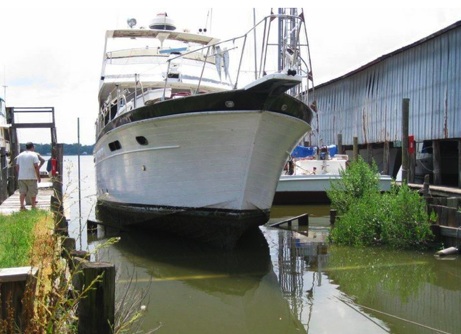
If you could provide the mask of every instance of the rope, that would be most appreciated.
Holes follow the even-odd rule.
[[[399,320],[416,325],[442,334],[449,334],[451,333],[447,332],[424,325],[410,320],[399,317],[382,311],[377,310],[372,308],[357,304],[357,306],[367,309],[371,311],[379,313]],[[337,297],[336,298],[352,308],[356,309],[350,305]],[[374,322],[371,318],[370,320]],[[379,324],[376,325],[380,326],[382,328]]]
[[[430,172],[433,172],[433,170],[432,170],[427,167],[426,166],[422,161],[423,160],[418,160],[418,162],[422,167],[424,169]]]
[[[374,323],[384,331],[388,333],[390,333],[390,331],[382,326],[367,315],[362,312],[358,310],[354,307],[345,301],[336,296],[337,299],[342,302],[346,305],[350,307],[357,312],[369,320]]]

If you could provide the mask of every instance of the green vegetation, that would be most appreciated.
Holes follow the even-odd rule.
[[[407,185],[393,186],[390,192],[381,194],[379,190],[379,175],[375,163],[370,166],[359,157],[358,161],[353,163],[345,170],[341,172],[341,182],[332,185],[327,194],[331,201],[331,206],[336,209],[340,218],[331,232],[329,239],[339,245],[362,246],[385,245],[395,248],[425,248],[427,244],[433,237],[429,223],[435,219],[427,214],[425,201],[417,192],[410,189]]]
[[[37,219],[45,218],[46,213],[38,210],[36,211],[30,211],[15,213],[9,216],[0,215],[0,268],[17,267],[30,265],[30,254],[34,238],[33,230]]]
[[[73,271],[69,268],[67,262],[72,256],[60,246],[66,237],[54,232],[55,228],[53,216],[50,212],[42,210],[30,210],[12,214],[8,216],[0,215],[0,268],[5,268],[23,266],[32,266],[38,269],[35,280],[30,280],[26,286],[21,302],[23,308],[19,320],[23,329],[19,329],[14,317],[15,309],[15,302],[10,297],[6,297],[6,303],[0,303],[0,314],[8,314],[7,318],[0,317],[0,334],[21,333],[27,334],[38,333],[60,334],[65,333],[78,333],[78,308],[79,302],[93,292],[102,279],[102,274],[97,276],[88,286],[83,286],[81,290],[73,286],[74,280],[82,275],[81,262],[74,262]],[[116,305],[115,322],[113,326],[113,334],[132,333],[142,333],[139,328],[143,312],[140,308],[145,296],[137,292],[134,296],[132,289],[118,292],[123,294],[122,303]],[[111,238],[97,246],[94,253],[118,241],[118,238]],[[84,260],[89,260],[93,253],[88,253]]]
[[[72,155],[85,154],[85,153],[89,155],[93,154],[93,151],[94,145],[83,145],[76,143],[72,144],[63,144],[63,154],[66,155]],[[47,155],[51,155],[51,144],[42,144],[34,143],[35,149],[35,151],[45,156]],[[25,144],[21,144],[21,148],[25,148]]]

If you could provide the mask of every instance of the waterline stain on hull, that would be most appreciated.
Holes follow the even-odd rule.
[[[155,233],[155,230],[170,232],[176,235],[208,244],[214,247],[226,249],[232,249],[246,231],[251,230],[269,221],[270,210],[246,210],[242,211],[207,208],[186,208],[151,206],[144,206],[97,201],[96,217],[105,224],[119,229],[126,230],[136,229],[149,230],[148,233]]]

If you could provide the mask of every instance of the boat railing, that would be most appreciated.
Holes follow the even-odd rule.
[[[171,64],[183,58],[191,57],[191,55],[198,52],[204,54],[204,59],[199,79],[194,93],[199,94],[204,76],[205,68],[212,56],[216,64],[220,66],[218,59],[228,57],[230,51],[240,50],[240,54],[238,60],[235,83],[233,83],[230,77],[227,78],[234,89],[238,88],[239,82],[241,78],[242,72],[253,72],[255,80],[271,72],[286,72],[293,75],[300,75],[304,78],[303,84],[291,94],[302,100],[307,101],[307,92],[310,86],[309,81],[312,81],[312,76],[307,37],[307,33],[304,22],[304,16],[301,12],[301,15],[278,14],[272,14],[265,17],[257,23],[249,30],[241,36],[231,38],[175,55],[168,59],[167,75],[164,87],[166,89],[168,81],[168,74],[172,68]],[[279,40],[275,43],[271,42],[270,36],[271,32],[271,23],[277,19],[278,24],[283,26],[284,30],[282,36],[277,36]],[[253,71],[244,71],[243,65],[246,54],[253,54],[254,58],[254,67]],[[269,58],[276,58],[277,66],[270,71],[267,63]],[[259,57],[256,48],[256,38],[258,37],[262,39]],[[255,49],[251,51],[250,43],[247,42],[254,38]],[[269,54],[270,46],[279,48],[275,53]],[[226,64],[224,60],[224,73],[228,72],[229,60]],[[301,36],[302,26],[304,26],[304,40]],[[301,50],[302,46],[306,48],[305,55]],[[235,46],[239,42],[241,46]],[[259,32],[260,27],[263,32]],[[228,48],[228,44],[233,45]],[[279,56],[281,52],[284,56]]]
[[[176,93],[189,91],[188,95],[212,91],[235,89],[242,87],[268,74],[281,73],[303,77],[302,84],[290,89],[289,94],[307,103],[308,92],[312,83],[309,50],[303,12],[298,15],[278,14],[265,16],[243,35],[197,47],[189,51],[183,50],[177,53],[169,53],[166,70],[154,73],[132,74],[133,79],[128,79],[130,75],[121,76],[122,82],[116,84],[112,91],[108,93],[108,100],[101,106],[100,123],[102,127],[116,117],[139,106],[175,97],[172,92],[173,86]],[[188,64],[190,72],[182,73],[179,64],[183,61]],[[114,54],[116,56],[122,56],[126,53]],[[223,69],[224,81],[220,74]],[[229,71],[232,66],[237,71]],[[276,29],[271,27],[277,22]],[[235,73],[235,77],[231,77],[231,73]]]

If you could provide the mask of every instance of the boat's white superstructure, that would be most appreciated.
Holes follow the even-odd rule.
[[[277,16],[280,25],[287,21],[291,29],[289,38],[283,39],[291,43],[278,49],[291,55],[283,60],[283,70],[268,73],[263,65],[270,59],[268,51],[269,40],[265,40],[264,52],[254,56],[263,60],[252,73],[253,80],[249,81],[241,72],[243,52],[255,50],[247,44],[250,36],[259,36],[252,30],[259,27],[267,30],[272,17],[265,18],[246,34],[228,41],[221,41],[204,35],[173,31],[174,25],[163,13],[151,26],[157,29],[136,29],[116,30],[107,32],[99,95],[100,109],[96,124],[96,143],[94,151],[98,202],[98,212],[105,222],[120,225],[141,224],[165,229],[231,247],[244,231],[267,222],[278,179],[288,155],[303,135],[310,130],[311,110],[307,105],[308,69],[300,57],[309,57],[303,50],[302,28],[304,21],[302,17],[285,14]],[[109,47],[109,40],[122,42],[116,50]],[[168,29],[158,29],[162,21],[167,22]],[[137,44],[128,48],[127,42]]]
[[[286,204],[299,204],[328,203],[329,199],[327,193],[331,188],[332,183],[340,182],[342,177],[341,173],[346,170],[349,159],[347,154],[335,154],[331,157],[330,154],[326,154],[320,159],[316,153],[315,155],[292,159],[289,161],[292,165],[291,169],[292,173],[288,171],[288,163],[283,173],[280,177],[276,190],[273,203],[277,205]],[[391,187],[392,178],[387,175],[379,175],[379,187],[381,191],[389,191]],[[325,146],[323,152],[328,152]]]

